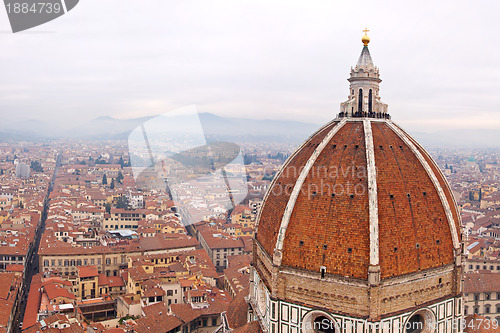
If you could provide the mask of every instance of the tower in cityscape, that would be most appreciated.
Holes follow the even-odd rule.
[[[273,333],[324,332],[349,333],[360,332],[381,333],[398,332],[402,333],[459,332],[462,315],[462,255],[460,217],[454,197],[444,176],[428,153],[409,135],[393,122],[379,96],[380,75],[371,58],[368,48],[369,39],[365,31],[361,55],[350,76],[349,99],[341,105],[338,116],[309,137],[285,163],[271,184],[258,217],[251,276],[249,320],[258,320],[263,331]]]

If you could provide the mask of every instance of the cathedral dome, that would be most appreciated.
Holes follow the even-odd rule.
[[[316,132],[291,156],[273,182],[264,202],[258,225],[257,241],[270,256],[277,256],[280,265],[303,270],[308,270],[367,280],[370,266],[380,266],[380,278],[384,279],[438,267],[453,263],[460,238],[459,216],[452,193],[443,175],[427,152],[409,135],[389,119],[344,117],[331,122]]]
[[[351,70],[348,100],[340,104],[340,114],[305,141],[287,161],[276,175],[267,192],[257,220],[250,281],[249,318],[259,321],[264,332],[276,333],[349,332],[424,333],[458,332],[454,323],[462,320],[462,252],[460,216],[450,187],[437,165],[423,147],[391,120],[387,106],[379,97],[380,72],[374,65],[365,40],[357,65]]]

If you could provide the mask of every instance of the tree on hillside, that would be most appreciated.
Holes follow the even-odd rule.
[[[105,185],[107,184],[107,179],[106,174],[103,174],[102,180],[102,184]]]
[[[115,187],[115,181],[113,178],[110,185],[110,189],[114,189]]]

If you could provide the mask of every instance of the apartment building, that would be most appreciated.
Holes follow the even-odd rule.
[[[500,274],[488,272],[469,272],[465,274],[464,287],[464,311],[465,315],[479,315],[491,320],[496,320],[500,326]]]
[[[71,275],[76,275],[78,266],[96,266],[98,272],[109,276],[118,276],[120,270],[127,268],[127,261],[129,257],[139,255],[174,252],[191,251],[195,249],[199,244],[194,238],[184,235],[179,235],[167,238],[162,235],[131,241],[124,241],[123,245],[107,246],[82,247],[58,241],[55,238],[44,235],[42,238],[38,254],[40,267],[41,271],[56,271],[66,276]]]

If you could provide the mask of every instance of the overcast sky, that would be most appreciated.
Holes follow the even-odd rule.
[[[195,103],[200,112],[209,112],[223,116],[296,120],[322,124],[339,113],[339,104],[347,98],[349,70],[356,62],[362,48],[361,37],[365,25],[370,29],[370,52],[381,73],[381,96],[394,120],[409,130],[418,131],[464,128],[500,128],[500,51],[498,14],[500,3],[495,1],[385,1],[383,6],[377,1],[270,1],[102,0],[82,0],[67,14],[46,24],[21,33],[12,34],[5,9],[0,7],[0,122],[15,119],[41,119],[70,127],[100,116],[127,118],[157,114]]]

